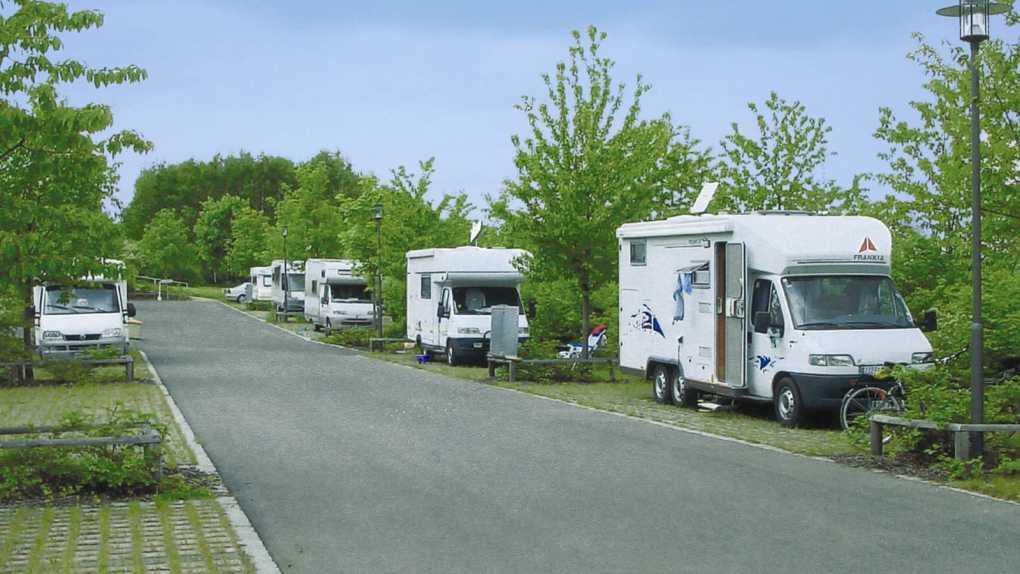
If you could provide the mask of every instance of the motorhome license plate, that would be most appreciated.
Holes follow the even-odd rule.
[[[473,346],[475,349],[479,349],[483,348],[484,344],[482,343],[474,343]]]
[[[859,368],[859,373],[862,375],[872,375],[876,374],[879,370],[883,368],[883,365],[860,365]]]

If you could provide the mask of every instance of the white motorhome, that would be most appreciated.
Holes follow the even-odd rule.
[[[125,354],[130,346],[127,325],[128,318],[135,315],[134,306],[127,302],[127,285],[122,276],[124,265],[121,261],[107,259],[102,262],[117,274],[108,278],[102,275],[92,275],[71,284],[44,284],[33,287],[35,314],[34,320],[35,342],[38,352],[44,357],[70,357],[92,349],[112,349]]]
[[[367,285],[365,279],[355,275],[354,263],[348,260],[330,259],[310,259],[305,262],[305,280],[304,311],[306,319],[312,323],[316,329],[323,328],[329,331],[342,325],[370,325],[374,319],[372,297],[366,292]]]
[[[528,336],[528,323],[521,304],[519,290],[523,277],[513,264],[514,259],[526,255],[526,251],[515,249],[491,249],[466,246],[464,247],[416,250],[407,252],[407,337],[428,352],[443,352],[450,364],[483,358],[488,351],[491,326],[491,308],[496,305],[509,305],[520,308],[519,331],[522,341]]]
[[[287,260],[287,271],[284,273],[284,260],[274,260],[271,265],[272,271],[272,290],[271,299],[278,311],[295,312],[304,312],[304,291],[305,275],[302,261]]]
[[[640,372],[652,380],[653,394],[658,401],[693,407],[701,392],[773,403],[777,419],[786,426],[796,425],[808,410],[838,408],[845,393],[855,385],[868,382],[877,370],[888,363],[922,365],[932,361],[932,347],[916,325],[891,279],[891,234],[882,222],[868,217],[825,216],[785,212],[764,212],[740,215],[686,215],[659,221],[626,224],[618,228],[620,317],[619,353],[621,368]],[[925,328],[934,329],[935,313],[929,310],[924,318]]]
[[[250,282],[253,286],[252,291],[253,300],[258,301],[272,301],[273,277],[273,269],[270,265],[269,267],[250,267]]]

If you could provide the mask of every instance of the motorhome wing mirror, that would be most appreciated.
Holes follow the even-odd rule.
[[[533,299],[529,299],[526,304],[526,308],[527,316],[533,318],[536,316],[536,301]]]
[[[328,304],[328,300],[326,296],[322,296],[320,300],[321,304],[324,305]]]
[[[923,312],[922,319],[916,324],[923,332],[931,332],[938,329],[937,312],[933,309],[928,309]]]
[[[135,317],[137,312],[136,309],[135,305],[132,303],[128,303],[127,306],[127,313],[128,317]]]
[[[36,307],[33,305],[25,308],[25,319],[35,319],[38,312]]]
[[[755,332],[764,334],[768,331],[771,321],[770,313],[766,311],[755,312],[753,319],[753,326]]]

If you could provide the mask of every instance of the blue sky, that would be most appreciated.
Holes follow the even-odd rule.
[[[320,149],[340,149],[359,169],[386,178],[393,167],[436,156],[435,193],[465,191],[478,203],[514,174],[510,136],[525,129],[524,115],[512,108],[522,95],[542,95],[540,75],[566,56],[570,30],[594,24],[609,34],[604,51],[617,62],[617,78],[631,83],[639,71],[653,87],[642,105],[648,117],[667,111],[701,140],[714,146],[735,121],[750,128],[746,102],[764,100],[771,90],[804,103],[812,115],[824,116],[832,127],[831,150],[837,152],[822,174],[844,183],[855,173],[880,169],[879,144],[872,138],[881,105],[908,114],[907,101],[924,97],[922,71],[905,57],[915,44],[910,33],[920,32],[934,40],[956,42],[956,22],[933,15],[943,2],[860,0],[856,2],[781,1],[563,2],[472,2],[188,1],[70,0],[71,8],[96,8],[107,16],[104,28],[67,38],[68,53],[94,66],[136,64],[147,69],[151,77],[141,84],[96,91],[78,85],[68,93],[72,102],[99,101],[112,105],[118,128],[137,129],[156,145],[148,155],[122,157],[120,199],[129,200],[138,171],[150,165],[248,150],[305,160]],[[1004,30],[1000,17],[992,32]]]

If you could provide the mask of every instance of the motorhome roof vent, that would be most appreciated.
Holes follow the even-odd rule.
[[[798,210],[760,210],[753,213],[763,215],[782,215],[786,216],[795,215],[817,215],[817,213],[808,211]]]

